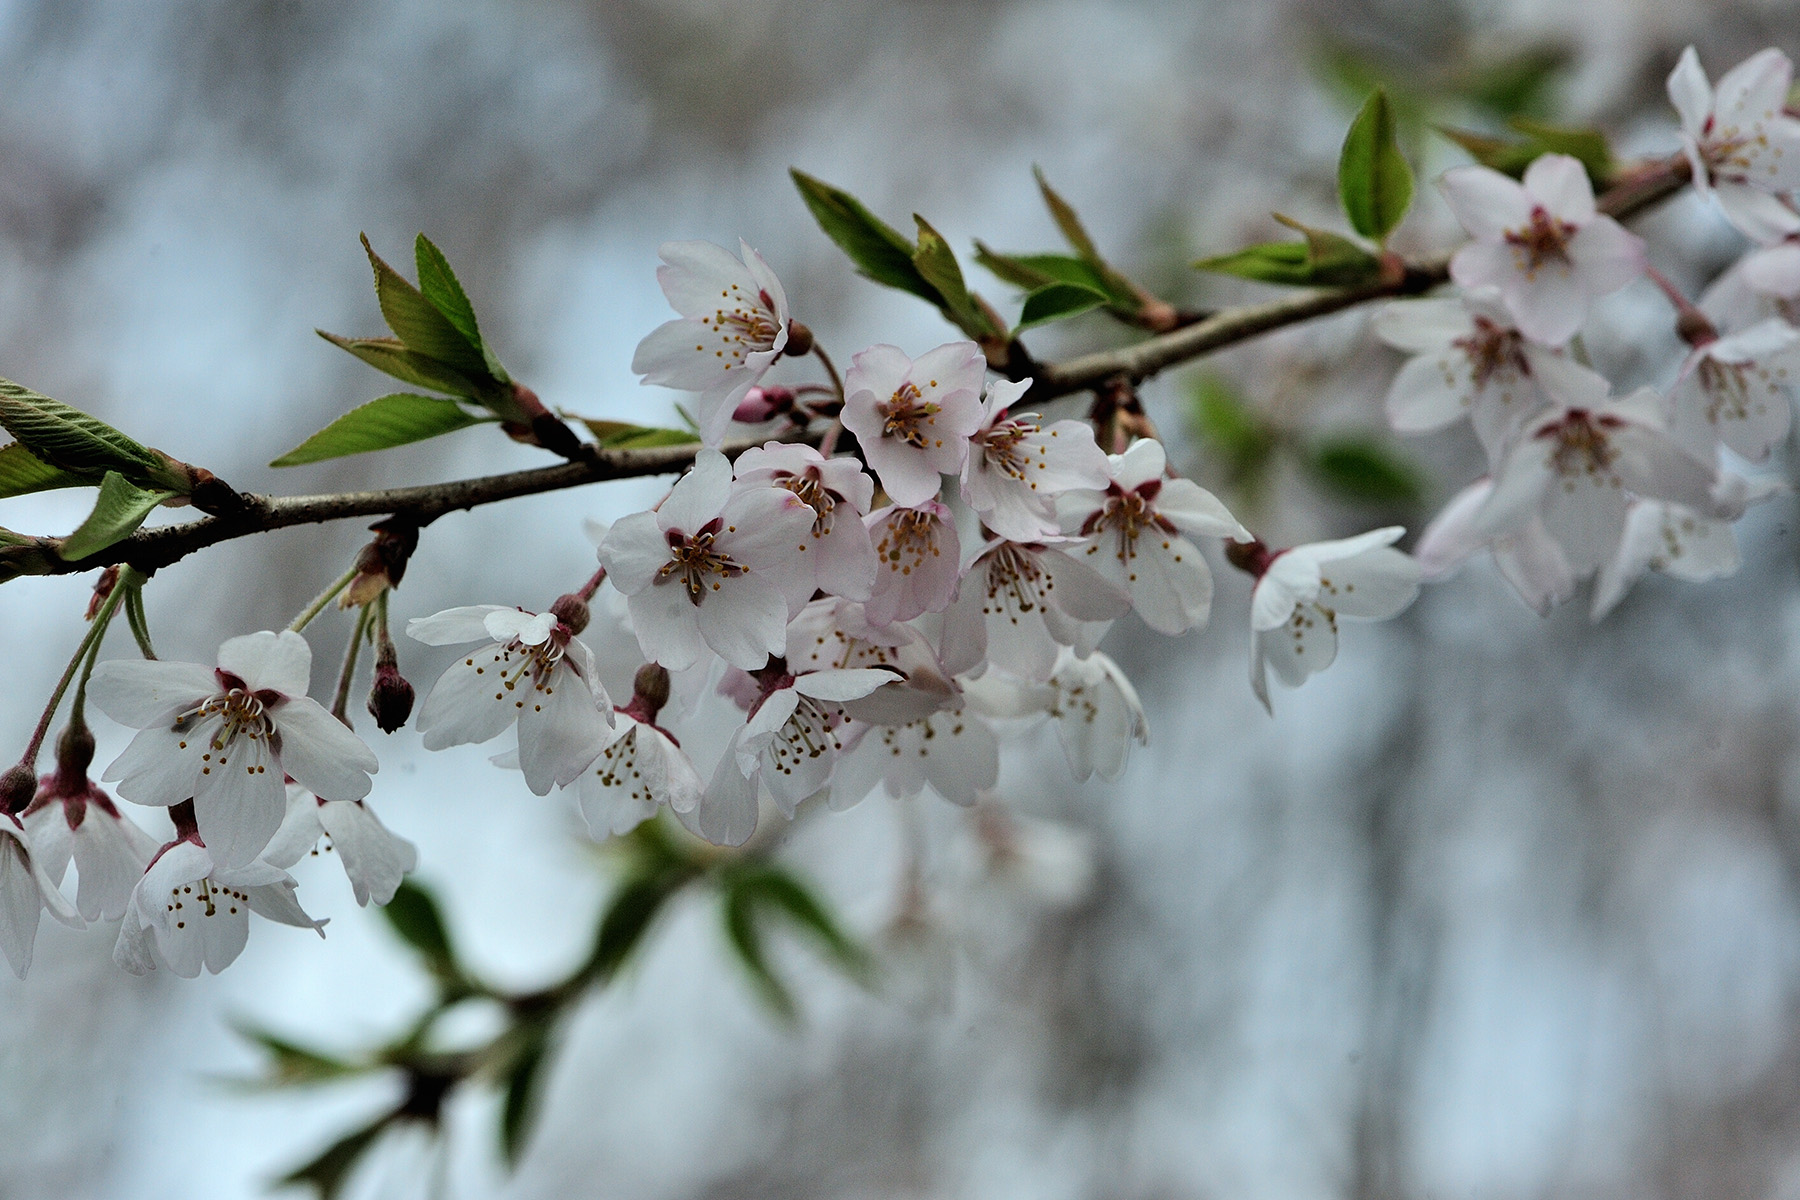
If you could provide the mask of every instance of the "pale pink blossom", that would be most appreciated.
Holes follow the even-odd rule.
[[[960,541],[948,510],[938,501],[927,499],[915,507],[889,506],[873,512],[865,520],[876,552],[877,568],[873,593],[864,606],[869,619],[878,624],[910,620],[925,613],[942,612],[955,596],[960,570]]]
[[[1464,288],[1495,287],[1525,337],[1549,345],[1563,345],[1583,325],[1591,302],[1628,284],[1642,274],[1645,264],[1644,242],[1609,217],[1597,213],[1591,184],[1580,161],[1568,155],[1545,154],[1533,162],[1520,182],[1485,166],[1456,167],[1445,174],[1440,185],[1456,217],[1474,240],[1456,253],[1450,265],[1451,277]]]
[[[1022,678],[1046,680],[1058,661],[1058,649],[1081,641],[1082,623],[1114,621],[1130,609],[1130,598],[1081,559],[1061,552],[1061,544],[1078,544],[1059,537],[1040,542],[1024,543],[997,539],[982,547],[963,577],[955,600],[945,614],[942,642],[944,662],[952,672],[971,672],[987,661]]]
[[[39,794],[24,818],[37,859],[49,880],[60,883],[72,861],[78,873],[76,907],[86,921],[111,920],[121,917],[131,892],[159,846],[155,839],[121,814],[105,791],[82,776],[75,786],[52,775],[45,776]]]
[[[1792,63],[1779,49],[1764,49],[1726,73],[1714,91],[1692,46],[1688,47],[1667,80],[1667,91],[1682,120],[1684,150],[1692,166],[1695,190],[1714,198],[1734,226],[1756,242],[1769,243],[1800,230],[1800,215],[1776,197],[1800,185],[1800,122],[1784,112],[1792,78]]]
[[[731,465],[718,451],[703,451],[657,511],[632,514],[613,524],[598,552],[612,584],[628,598],[632,622],[645,658],[675,671],[691,667],[709,650],[746,671],[757,668],[783,648],[791,601],[779,578],[811,540],[817,514],[803,499],[785,488],[754,488],[733,494]]]
[[[974,434],[962,476],[962,496],[996,536],[1022,542],[1039,540],[1060,532],[1055,509],[1055,495],[1072,488],[1104,489],[1108,481],[1106,457],[1095,441],[1091,425],[1081,420],[1060,420],[1046,426],[1038,413],[1012,413],[1011,409],[1031,384],[1027,381],[996,381],[989,386],[982,408],[983,422]]]
[[[1731,520],[1711,518],[1677,504],[1639,499],[1630,504],[1618,550],[1598,571],[1589,615],[1597,622],[1613,609],[1646,570],[1653,570],[1687,582],[1703,582],[1735,574],[1741,562]],[[1745,503],[1759,502],[1786,490],[1779,485],[1757,481],[1744,483]]]
[[[618,734],[573,785],[584,822],[595,839],[626,833],[653,815],[659,805],[666,805],[687,823],[700,802],[705,785],[686,753],[668,731],[621,708],[618,713]]]
[[[984,421],[981,393],[986,361],[974,342],[954,342],[935,348],[914,361],[892,345],[878,344],[856,355],[844,379],[846,398],[842,413],[843,425],[856,436],[865,457],[895,505],[906,507],[920,506],[938,494],[942,475],[961,475],[969,454],[971,437]]]
[[[813,447],[801,444],[770,442],[742,453],[733,466],[739,490],[766,485],[790,491],[811,507],[815,515],[810,539],[800,542],[801,551],[782,577],[791,577],[804,605],[817,589],[853,600],[867,600],[873,587],[876,571],[875,551],[862,519],[871,509],[874,484],[856,459],[847,457],[825,458]]]
[[[1084,656],[1067,647],[1061,649],[1050,674],[1043,683],[992,670],[967,684],[968,705],[988,716],[998,718],[1048,718],[1053,725],[1072,773],[1081,781],[1097,776],[1108,781],[1119,777],[1127,763],[1132,744],[1148,745],[1148,723],[1136,690],[1114,660],[1099,651]]]
[[[658,250],[665,263],[656,272],[666,298],[682,318],[665,323],[643,339],[633,356],[632,371],[645,376],[643,382],[701,393],[694,412],[705,445],[718,446],[738,404],[787,347],[790,314],[781,284],[757,252],[741,241],[741,260],[722,247],[701,240],[664,243]]]
[[[1475,520],[1483,510],[1494,486],[1492,477],[1482,477],[1458,494],[1424,530],[1413,552],[1426,582],[1437,582],[1450,576],[1468,557],[1485,546],[1491,548],[1497,569],[1529,607],[1542,617],[1572,596],[1578,581],[1560,545],[1550,535],[1541,517],[1534,517],[1510,533],[1493,535],[1479,531]]]
[[[1771,446],[1786,439],[1792,420],[1791,390],[1800,364],[1800,332],[1780,318],[1771,317],[1743,330],[1707,341],[1689,353],[1668,401],[1672,437],[1686,452],[1709,461],[1720,443],[1753,462],[1767,458]]]
[[[864,605],[828,596],[808,605],[789,626],[786,659],[792,672],[860,668],[884,668],[898,673],[899,681],[844,706],[853,719],[877,724],[905,724],[955,702],[959,690],[927,635],[904,621],[878,625],[867,615]]]
[[[861,732],[860,740],[842,754],[832,778],[829,806],[838,811],[858,803],[880,785],[891,798],[913,798],[928,788],[947,801],[967,808],[974,805],[982,792],[993,787],[998,777],[998,742],[987,722],[957,696],[950,706],[904,724],[874,726]]]

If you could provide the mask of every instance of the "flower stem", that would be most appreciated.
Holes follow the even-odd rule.
[[[123,597],[123,585],[115,587],[103,602],[62,675],[35,729],[21,760],[27,767],[34,765],[55,713],[69,685],[84,661],[90,660],[96,654],[107,627]]]
[[[368,634],[373,604],[362,606],[346,650],[346,654],[338,682],[331,711],[347,728],[354,728],[347,714],[347,703],[361,647]],[[385,594],[375,603],[381,603],[385,598]]]
[[[288,628],[290,632],[299,633],[340,593],[352,582],[358,573],[358,568],[353,565],[349,570],[306,606],[295,618]]]
[[[142,595],[142,577],[132,570],[132,579],[128,582],[122,579],[121,584],[127,588],[124,603],[128,625],[145,659],[154,661],[157,657],[150,636]]]
[[[583,601],[588,601],[592,599],[600,585],[605,579],[607,575],[606,567],[602,566],[594,574],[575,594]]]
[[[828,374],[840,405],[844,403],[846,398],[843,381],[835,365],[827,353],[819,343],[815,341],[812,348],[813,353]]]

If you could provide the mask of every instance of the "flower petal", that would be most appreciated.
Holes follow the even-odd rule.
[[[304,787],[326,800],[359,800],[368,794],[372,786],[369,776],[379,770],[379,762],[373,751],[354,733],[309,697],[298,697],[281,706],[274,715],[280,738],[279,760],[283,771]]]
[[[305,639],[299,634],[285,630],[278,633],[264,631],[230,639],[220,646],[218,658],[220,668],[243,679],[252,691],[271,690],[286,696],[304,696],[310,688],[311,651]]]

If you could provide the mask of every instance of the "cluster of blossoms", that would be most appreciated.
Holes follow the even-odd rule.
[[[1530,605],[1545,613],[1592,577],[1591,613],[1605,614],[1647,568],[1698,581],[1736,569],[1733,522],[1776,487],[1745,472],[1790,431],[1789,370],[1800,358],[1800,220],[1789,194],[1800,181],[1800,122],[1785,112],[1791,64],[1767,50],[1710,85],[1690,49],[1668,80],[1694,182],[1755,245],[1694,305],[1649,266],[1644,243],[1601,212],[1579,161],[1547,153],[1516,179],[1477,165],[1448,171],[1440,185],[1471,240],[1450,261],[1458,295],[1396,302],[1375,317],[1376,334],[1409,355],[1386,400],[1394,428],[1415,433],[1469,421],[1490,471],[1453,499],[1406,555],[1399,526],[1280,550],[1258,541],[1211,492],[1175,475],[1155,438],[1121,439],[1108,454],[1088,422],[1029,411],[1031,381],[992,377],[982,348],[959,340],[914,356],[887,344],[857,353],[841,379],[761,257],[694,241],[663,246],[659,281],[678,315],[642,340],[633,363],[646,382],[693,390],[701,450],[661,503],[602,531],[595,578],[537,612],[499,605],[460,606],[409,622],[415,642],[460,650],[421,704],[417,722],[428,750],[515,737],[495,763],[517,770],[532,793],[566,792],[597,839],[625,832],[666,806],[687,829],[716,844],[742,845],[771,812],[790,817],[808,800],[844,809],[874,794],[976,805],[998,785],[1000,738],[1026,724],[1051,724],[1074,776],[1115,778],[1149,730],[1134,687],[1098,644],[1130,614],[1165,636],[1204,627],[1214,599],[1206,546],[1252,576],[1250,686],[1267,707],[1269,675],[1295,687],[1336,657],[1339,618],[1385,620],[1481,548]],[[245,945],[250,913],[314,930],[288,870],[326,840],[341,859],[359,904],[388,902],[417,857],[366,805],[377,758],[345,722],[308,698],[311,650],[294,631],[231,638],[211,665],[104,661],[84,684],[96,707],[138,734],[102,775],[125,801],[169,811],[172,837],[150,837],[88,776],[95,740],[78,719],[63,736],[51,774],[0,781],[0,952],[23,975],[43,911],[68,925],[120,920],[114,958],[132,972],[222,970]],[[1648,276],[1671,298],[1689,352],[1667,387],[1615,395],[1579,341],[1593,302]],[[385,624],[386,595],[417,535],[388,528],[345,596],[383,611],[373,712],[390,733],[412,706]],[[818,353],[831,384],[764,386],[780,359]],[[734,424],[782,435],[729,459],[721,449]],[[73,903],[61,890],[71,862],[80,879]]]
[[[1440,185],[1471,240],[1450,262],[1460,296],[1393,303],[1375,319],[1378,336],[1409,355],[1386,400],[1390,421],[1401,432],[1420,432],[1469,420],[1487,456],[1490,472],[1456,496],[1425,531],[1415,551],[1428,579],[1442,578],[1484,546],[1521,597],[1542,614],[1571,597],[1582,580],[1592,578],[1591,615],[1603,617],[1647,568],[1695,582],[1731,573],[1739,562],[1731,523],[1778,486],[1743,473],[1787,437],[1791,422],[1790,369],[1800,362],[1800,334],[1785,303],[1800,293],[1800,220],[1789,195],[1800,182],[1800,121],[1784,111],[1793,68],[1780,51],[1766,50],[1729,72],[1714,90],[1690,47],[1668,79],[1695,185],[1754,246],[1695,306],[1650,267],[1643,242],[1597,210],[1591,183],[1577,159],[1550,153],[1534,161],[1518,182],[1481,165],[1452,169]],[[1691,348],[1666,387],[1615,395],[1608,380],[1589,366],[1579,338],[1593,301],[1648,275],[1677,306],[1677,329]]]

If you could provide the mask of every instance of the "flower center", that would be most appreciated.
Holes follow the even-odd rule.
[[[877,403],[876,408],[883,421],[882,436],[894,438],[920,449],[942,445],[942,440],[931,437],[926,428],[935,424],[935,417],[941,410],[937,404],[924,401],[921,392],[913,382],[909,381],[902,384],[888,401]]]
[[[1054,585],[1042,564],[1035,557],[1011,543],[1004,543],[991,552],[986,561],[984,614],[1009,613],[1015,625],[1019,615],[1034,612],[1047,605],[1047,595]]]
[[[165,910],[170,913],[177,929],[186,929],[188,920],[217,917],[221,906],[226,907],[230,916],[248,908],[247,893],[219,884],[208,877],[173,888]]]
[[[1177,531],[1174,524],[1159,514],[1152,504],[1161,487],[1161,480],[1151,480],[1128,492],[1115,483],[1109,485],[1104,507],[1090,516],[1081,530],[1086,535],[1108,529],[1116,530],[1119,538],[1118,557],[1123,564],[1136,557],[1138,539],[1146,531],[1153,531],[1159,535],[1174,535]]]
[[[202,774],[211,774],[213,766],[224,767],[227,763],[227,752],[241,739],[271,741],[274,730],[266,709],[278,698],[276,693],[268,691],[253,692],[235,676],[219,671],[220,681],[228,686],[226,691],[202,701],[199,705],[177,717],[172,726],[173,732],[184,733],[200,721],[217,717],[221,723],[210,741],[210,751],[202,755]],[[250,766],[252,773],[259,772],[262,768]]]
[[[885,567],[904,576],[926,565],[929,559],[942,555],[938,543],[938,522],[932,513],[921,510],[905,510],[896,514],[884,524],[882,536],[876,547],[878,557]]]
[[[1024,444],[1026,438],[1041,431],[1037,423],[1008,419],[996,423],[989,429],[977,434],[973,440],[981,447],[982,459],[989,468],[1017,481],[1025,481],[1028,449]]]
[[[783,474],[776,477],[775,484],[792,492],[815,511],[814,537],[823,537],[829,534],[832,527],[834,509],[843,497],[826,487],[815,470],[809,469],[804,475]]]
[[[719,591],[722,579],[740,577],[747,569],[713,547],[722,526],[720,519],[716,518],[690,539],[678,531],[669,531],[666,535],[672,557],[658,572],[652,584],[659,586],[674,581],[684,587],[692,604],[699,606],[708,591]]]
[[[766,292],[759,292],[755,300],[748,300],[740,287],[734,285],[721,293],[721,305],[710,318],[702,316],[701,323],[712,327],[721,337],[726,347],[716,353],[722,358],[728,351],[734,360],[742,362],[747,353],[771,351],[781,328],[773,315],[773,302]]]
[[[1565,487],[1572,488],[1576,476],[1585,475],[1597,482],[1619,482],[1611,470],[1620,453],[1611,443],[1609,433],[1624,426],[1618,417],[1593,414],[1585,410],[1570,410],[1564,420],[1539,432],[1538,437],[1555,441],[1550,460],[1551,468],[1565,479]]]
[[[1568,253],[1568,243],[1577,230],[1575,226],[1552,216],[1541,205],[1533,208],[1528,226],[1522,230],[1508,230],[1503,239],[1513,248],[1515,264],[1530,279],[1543,264],[1555,262],[1567,266],[1572,263]]]
[[[1756,369],[1753,365],[1726,363],[1710,357],[1703,357],[1696,368],[1699,384],[1707,400],[1707,419],[1714,425],[1733,420],[1746,420],[1751,416],[1752,400],[1749,381],[1746,377],[1749,372]]]
[[[1468,336],[1454,340],[1451,344],[1466,355],[1470,363],[1472,380],[1477,388],[1484,388],[1498,375],[1530,376],[1529,362],[1523,354],[1523,338],[1517,331],[1504,329],[1486,317],[1476,316],[1474,320],[1474,329]]]

